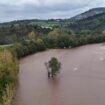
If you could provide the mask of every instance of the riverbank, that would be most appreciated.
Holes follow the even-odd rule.
[[[7,49],[9,48],[3,47],[1,48],[0,49],[0,104],[3,105],[11,105],[11,101],[14,93],[14,88],[16,84],[15,84],[16,82],[18,70],[19,69],[18,66],[18,61],[16,57],[12,54],[10,50]]]

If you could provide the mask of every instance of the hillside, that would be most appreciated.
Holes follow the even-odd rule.
[[[105,13],[105,8],[103,7],[99,8],[94,8],[87,11],[76,16],[70,19],[75,20],[80,20],[84,19],[95,16],[95,15],[99,15],[100,14]]]
[[[45,36],[55,28],[59,28],[62,32],[61,34],[65,34],[64,35],[68,33],[70,34],[71,32],[77,35],[100,35],[105,34],[105,8],[95,8],[81,14],[76,16],[76,17],[69,19],[59,19],[41,20],[36,19],[30,20],[23,20],[8,22],[4,23],[0,23],[0,44],[5,44],[14,42],[12,41],[17,38],[19,40],[26,38],[29,33],[33,31],[38,35],[41,36],[39,37]]]
[[[42,27],[38,25],[34,24],[32,26],[32,23],[31,25],[29,21],[18,21],[16,22],[4,23],[0,25],[0,44],[5,44],[6,42],[6,44],[14,42],[12,41],[17,38],[17,40],[20,40],[25,38],[25,36],[26,38],[28,34],[33,31],[34,32],[37,34],[41,36],[42,35],[48,34],[52,29],[48,27]]]
[[[105,13],[102,13],[91,17],[85,18],[87,19],[77,20],[71,24],[70,24],[66,27],[69,28],[76,32],[76,33],[81,34],[102,34],[105,29]]]

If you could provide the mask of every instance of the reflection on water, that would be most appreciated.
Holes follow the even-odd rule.
[[[66,49],[62,50],[61,49],[51,50],[29,56],[25,58],[20,61],[20,70],[18,78],[19,86],[18,84],[16,95],[14,102],[14,105],[18,105],[18,103],[23,103],[23,105],[105,105],[105,59],[104,61],[105,55],[105,46],[101,44],[97,44],[95,45],[89,45],[67,50]],[[45,66],[44,63],[48,61],[51,57],[56,57],[61,61],[62,65],[61,73],[54,79],[48,79],[47,76],[47,71]]]

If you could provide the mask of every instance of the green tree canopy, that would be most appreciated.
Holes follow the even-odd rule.
[[[51,68],[52,74],[52,75],[56,75],[60,70],[61,66],[61,64],[58,60],[58,59],[54,57],[53,56],[49,62],[49,68]]]
[[[33,31],[29,33],[28,36],[29,40],[33,41],[37,40],[37,36],[35,32]]]

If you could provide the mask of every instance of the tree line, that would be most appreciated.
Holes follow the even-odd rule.
[[[57,48],[70,48],[77,47],[83,45],[97,43],[105,42],[105,35],[86,35],[88,36],[84,35],[75,35],[74,33],[70,34],[64,34],[66,35],[62,34],[62,32],[58,29],[56,29],[52,31],[47,35],[43,37],[39,37],[36,33],[33,32],[29,33],[28,37],[20,42],[16,42],[14,45],[14,49],[17,54],[17,57],[20,58],[33,53],[46,50],[46,49]]]

